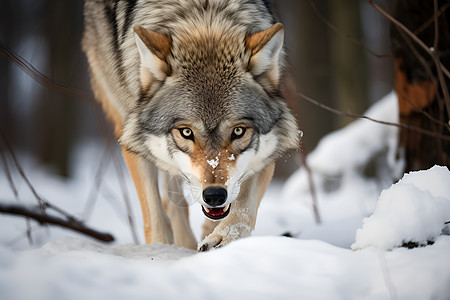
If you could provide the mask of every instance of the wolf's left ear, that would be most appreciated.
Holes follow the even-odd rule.
[[[141,58],[141,77],[145,77],[145,72],[142,68],[148,69],[147,72],[149,71],[157,80],[163,81],[170,72],[170,66],[168,62],[168,56],[170,52],[171,45],[171,41],[170,37],[163,35],[140,26],[137,25],[134,27],[136,44]]]
[[[264,79],[268,79],[270,84],[276,86],[277,88],[280,76],[280,56],[284,38],[284,31],[282,23],[276,23],[270,28],[266,30],[247,36],[245,42],[246,48],[250,51],[251,57],[249,67],[249,71],[256,77],[265,74]]]

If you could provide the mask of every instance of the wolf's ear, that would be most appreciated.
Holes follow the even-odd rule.
[[[284,31],[282,23],[276,23],[270,28],[266,30],[247,36],[245,42],[246,48],[250,51],[251,57],[249,67],[249,71],[256,77],[265,74],[265,83],[271,84],[274,88],[278,86],[280,74],[280,55],[284,39]]]
[[[171,45],[171,41],[170,37],[155,32],[137,25],[134,28],[136,44],[141,58],[141,68],[147,68],[146,69],[158,80],[163,81],[170,72],[170,66],[168,63],[168,56],[170,52]],[[141,69],[141,78],[142,76],[143,70]]]

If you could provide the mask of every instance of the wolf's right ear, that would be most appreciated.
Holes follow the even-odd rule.
[[[147,69],[156,79],[162,81],[167,77],[170,72],[170,66],[168,62],[168,58],[171,46],[171,41],[170,37],[163,35],[140,26],[136,25],[134,28],[136,44],[140,55],[141,63],[141,77],[143,77],[143,68]]]
[[[259,77],[263,85],[271,86],[273,88],[278,87],[280,76],[281,63],[280,58],[282,51],[282,47],[284,39],[284,31],[282,23],[275,23],[272,27],[266,30],[247,36],[245,42],[245,47],[249,50],[251,57],[249,65],[249,70],[255,77]]]

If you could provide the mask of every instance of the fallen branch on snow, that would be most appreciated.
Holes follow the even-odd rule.
[[[27,207],[22,205],[12,204],[8,204],[0,203],[0,213],[14,215],[22,216],[33,219],[42,225],[47,225],[47,224],[59,226],[68,229],[78,232],[102,241],[106,242],[110,242],[114,241],[114,237],[108,233],[103,233],[90,228],[85,225],[80,221],[71,216],[65,215],[66,219],[65,219],[47,214],[48,213],[43,214],[37,211],[41,210],[37,206],[36,210]]]

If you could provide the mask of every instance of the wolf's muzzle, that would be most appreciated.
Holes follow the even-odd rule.
[[[207,187],[203,192],[203,199],[206,204],[213,208],[216,207],[223,205],[226,202],[227,198],[227,190],[221,187]]]

